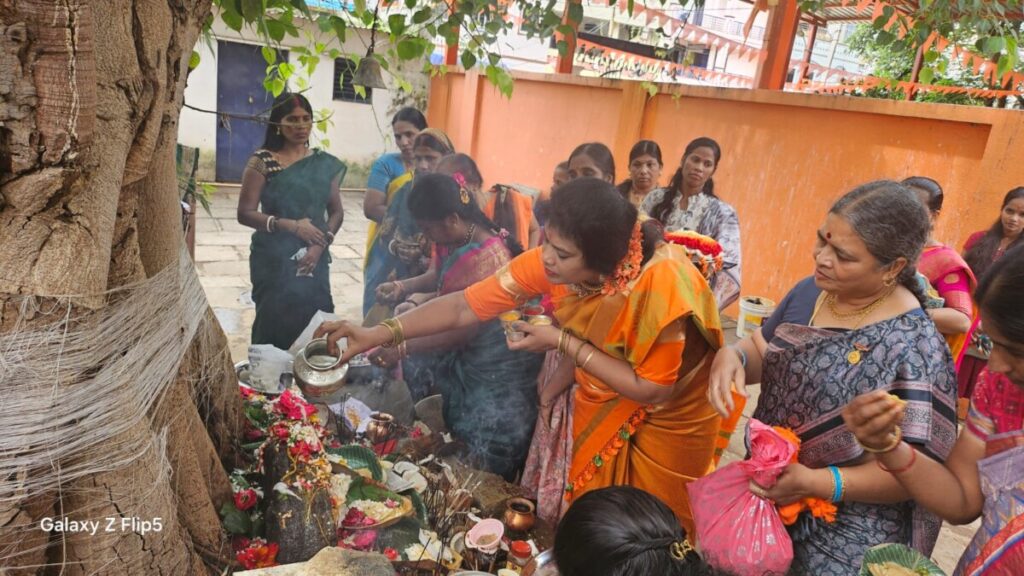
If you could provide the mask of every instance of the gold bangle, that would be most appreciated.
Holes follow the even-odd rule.
[[[880,449],[871,447],[858,442],[865,452],[876,454],[882,454],[890,452],[898,447],[902,440],[902,431],[899,425],[896,425],[892,437],[893,439],[890,445]]]
[[[558,344],[558,353],[564,356],[567,354],[567,348],[569,333],[567,329],[563,328],[560,333]]]
[[[381,322],[380,324],[386,327],[391,332],[392,338],[391,340],[380,345],[383,347],[388,348],[396,346],[404,342],[404,331],[400,321],[396,318],[392,317]]]
[[[580,370],[585,370],[586,367],[589,362],[594,355],[597,350],[596,346],[587,356],[584,360],[582,364],[578,366]]]
[[[581,339],[581,343],[574,355],[574,363],[578,368],[580,365],[579,360],[580,354],[588,342],[585,340]]]

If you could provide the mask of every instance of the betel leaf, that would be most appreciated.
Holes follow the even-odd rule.
[[[429,8],[422,8],[414,13],[412,20],[414,24],[421,24],[429,20],[433,15],[433,11]]]
[[[460,59],[464,69],[468,70],[474,67],[477,61],[475,54],[469,50],[464,50],[461,55]]]
[[[423,43],[419,39],[409,38],[404,38],[399,41],[396,47],[397,52],[400,58],[404,60],[411,60],[420,57],[424,51]]]
[[[223,519],[223,527],[230,533],[244,535],[249,533],[252,528],[252,523],[249,515],[235,507],[232,502],[227,502],[221,508],[220,513]]]
[[[272,48],[268,46],[262,46],[261,51],[262,55],[267,64],[275,64],[277,57],[277,52]]]
[[[397,37],[403,34],[406,29],[406,20],[404,14],[391,14],[388,18],[388,26],[390,33]]]
[[[356,445],[348,445],[337,448],[327,448],[326,451],[329,455],[335,455],[343,458],[346,462],[347,467],[353,470],[360,470],[364,469],[368,470],[375,481],[382,482],[384,479],[384,474],[377,457],[372,450],[362,446]]]

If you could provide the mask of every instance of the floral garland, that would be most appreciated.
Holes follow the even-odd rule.
[[[690,257],[694,264],[705,278],[708,278],[723,268],[723,250],[720,244],[713,238],[688,230],[680,230],[673,232],[668,232],[663,236],[666,242],[682,246]]]
[[[571,500],[574,494],[592,481],[599,468],[603,467],[606,462],[611,460],[620,452],[622,448],[636,432],[639,427],[648,418],[648,411],[646,407],[641,407],[634,412],[599,452],[591,460],[578,475],[567,483],[564,496],[566,500]]]
[[[823,520],[828,523],[834,523],[838,509],[835,504],[827,500],[814,497],[807,497],[787,505],[777,505],[777,509],[784,525],[790,526],[796,523],[803,512],[807,511],[814,518]],[[791,429],[780,426],[773,426],[773,429],[788,441],[797,447],[790,461],[797,464],[801,440],[798,435]]]
[[[601,290],[601,294],[608,295],[624,291],[632,281],[638,277],[642,268],[643,253],[642,244],[642,228],[639,219],[635,224],[629,242],[629,246],[626,256],[619,263],[614,273],[606,279]]]

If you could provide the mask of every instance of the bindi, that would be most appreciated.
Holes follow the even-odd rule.
[[[826,239],[830,240],[832,238],[832,234],[830,233],[826,233],[825,236]]]

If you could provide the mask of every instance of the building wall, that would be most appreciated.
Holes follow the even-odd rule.
[[[396,151],[390,129],[390,118],[398,90],[373,90],[372,104],[337,101],[332,99],[334,62],[325,56],[309,79],[310,89],[303,93],[310,101],[315,111],[326,110],[332,119],[325,135],[315,131],[313,146],[323,137],[329,141],[328,151],[345,161],[351,168],[345,184],[358,184],[369,164],[384,151]],[[229,29],[218,19],[215,23],[213,31],[215,38],[212,49],[202,40],[195,46],[201,57],[200,65],[190,73],[185,92],[185,104],[205,110],[217,110],[217,40],[256,44],[260,43],[254,34],[244,30],[241,34]],[[216,146],[217,118],[215,114],[201,112],[185,107],[181,112],[179,143],[200,148],[201,157],[199,179],[209,179],[214,177]],[[345,44],[340,47],[335,39],[328,47],[338,47],[346,54],[364,54],[369,40],[369,31],[351,28]],[[406,77],[422,92],[426,91],[427,77],[417,71],[406,73]],[[314,24],[304,23],[299,29],[315,34],[319,41],[328,41],[330,37],[319,31]],[[306,45],[301,34],[299,38],[285,37],[285,48]],[[289,61],[299,67],[297,55],[289,51]],[[392,78],[385,72],[385,81],[393,86]],[[290,88],[297,89],[297,84],[293,82]]]
[[[650,99],[638,83],[548,75],[517,75],[513,98],[505,99],[475,74],[450,73],[448,77],[434,79],[428,117],[431,124],[449,130],[457,147],[475,156],[487,181],[517,182],[536,187],[549,187],[552,168],[580,143],[597,140],[608,144],[615,154],[619,180],[625,179],[629,148],[641,137],[658,141],[666,157],[662,185],[668,181],[687,142],[701,135],[717,139],[723,148],[723,158],[715,177],[717,193],[737,209],[741,225],[744,263],[743,292],[779,299],[797,280],[811,274],[814,233],[833,201],[856,185],[875,179],[925,175],[937,179],[948,192],[935,237],[958,248],[971,232],[989,227],[998,216],[1001,199],[1008,190],[1024,183],[1024,114],[1007,110],[765,91],[665,85],[665,92]],[[510,126],[507,118],[524,119]]]

